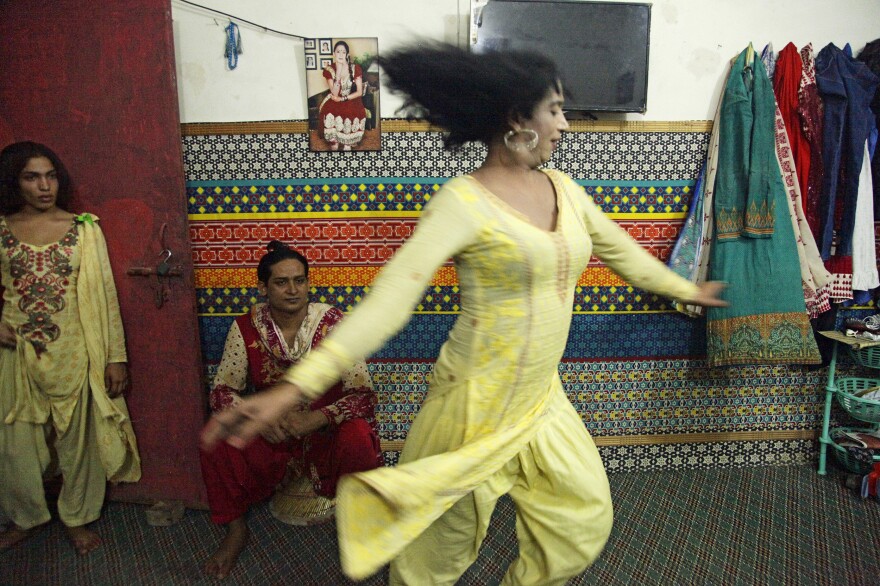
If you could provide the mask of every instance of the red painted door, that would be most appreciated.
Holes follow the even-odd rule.
[[[139,483],[117,487],[110,493],[119,500],[180,499],[191,505],[204,505],[205,498],[198,460],[197,440],[205,415],[205,408],[192,261],[189,241],[174,61],[170,0],[114,0],[86,6],[76,0],[18,0],[4,3],[0,23],[0,64],[0,108],[6,123],[5,139],[41,141],[55,150],[70,170],[77,192],[72,211],[89,211],[99,216],[107,239],[126,330],[131,376],[127,398],[142,457],[143,477]],[[156,306],[158,279],[128,276],[129,267],[157,266],[163,247],[172,250],[171,264],[180,267],[181,276],[168,279],[169,293],[161,308]]]

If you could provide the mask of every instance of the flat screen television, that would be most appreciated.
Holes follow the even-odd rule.
[[[484,7],[474,10],[471,34],[471,50],[477,52],[502,49],[534,50],[554,59],[560,68],[569,94],[565,109],[581,112],[646,112],[650,29],[650,3],[599,2],[570,0],[490,0]]]

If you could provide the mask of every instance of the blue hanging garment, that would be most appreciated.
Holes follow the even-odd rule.
[[[229,25],[225,28],[226,34],[225,56],[227,60],[227,65],[230,70],[234,70],[237,66],[238,60],[238,55],[242,54],[241,39],[239,28],[236,24],[230,21]]]

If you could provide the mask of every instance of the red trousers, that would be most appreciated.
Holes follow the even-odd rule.
[[[378,436],[366,420],[358,418],[342,422],[331,429],[318,431],[303,438],[272,444],[258,436],[242,451],[222,441],[212,452],[201,451],[201,466],[213,523],[226,524],[244,515],[251,506],[271,496],[283,479],[291,459],[296,458],[295,467],[310,475],[315,493],[330,498],[335,496],[337,482],[342,475],[373,469],[381,465],[382,459]]]

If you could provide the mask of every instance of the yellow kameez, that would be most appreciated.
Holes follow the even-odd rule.
[[[600,554],[611,528],[610,490],[599,455],[578,414],[567,400],[557,373],[570,326],[574,288],[592,252],[633,285],[673,297],[692,298],[697,288],[671,272],[601,213],[580,187],[564,174],[547,170],[557,196],[558,220],[554,232],[540,230],[469,175],[451,180],[431,200],[414,233],[377,278],[369,295],[322,345],[285,377],[313,397],[322,393],[354,359],[374,352],[405,324],[436,269],[452,256],[461,285],[461,312],[436,362],[428,395],[410,431],[398,466],[347,476],[339,484],[337,516],[341,557],[345,573],[356,580],[371,574],[393,558],[391,582],[418,584],[452,584],[475,558],[497,498],[508,492],[516,503],[520,558],[510,567],[504,583],[559,584],[582,571]]]
[[[140,476],[140,461],[124,398],[109,399],[103,378],[106,363],[127,361],[119,309],[104,240],[94,216],[84,215],[77,218],[66,235],[58,242],[38,247],[18,241],[0,216],[0,279],[5,290],[2,320],[17,330],[17,348],[0,348],[0,506],[19,527],[29,528],[47,521],[50,515],[43,495],[42,478],[57,465],[65,479],[58,500],[59,517],[70,527],[92,522],[99,516],[104,497],[106,481],[137,481]]]

